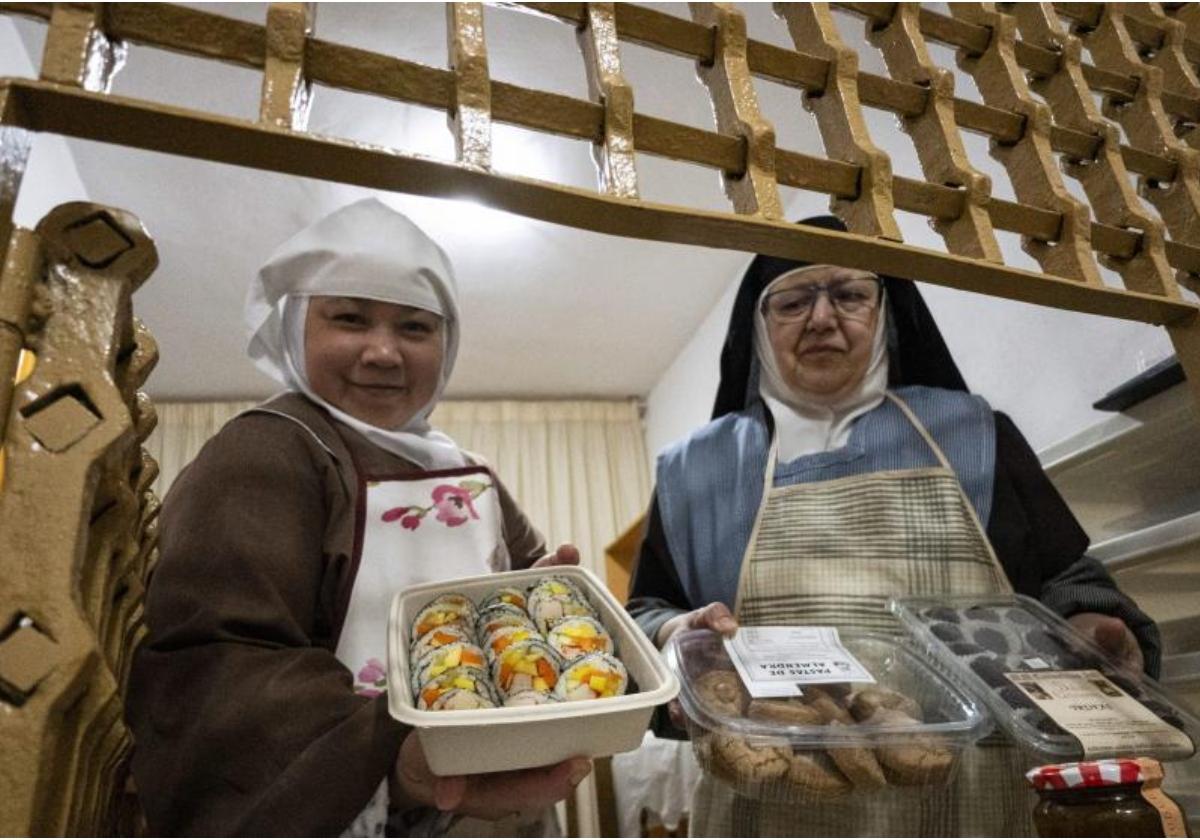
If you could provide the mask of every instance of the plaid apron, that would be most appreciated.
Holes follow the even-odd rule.
[[[904,401],[888,393],[933,451],[940,466],[891,471],[777,488],[772,487],[777,450],[773,442],[765,475],[763,499],[741,568],[735,614],[744,625],[832,625],[876,632],[899,633],[897,621],[885,608],[891,595],[954,595],[1011,592],[1011,587],[947,458]],[[989,740],[965,752],[954,784],[936,792],[897,788],[873,797],[791,806],[746,799],[719,780],[705,775],[694,795],[692,827],[695,836],[1032,836],[1033,797],[1024,780],[1025,761],[1005,742]]]

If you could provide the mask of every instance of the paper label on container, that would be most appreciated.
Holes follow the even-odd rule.
[[[1086,758],[1116,754],[1138,754],[1153,750],[1177,748],[1189,752],[1193,744],[1187,735],[1164,722],[1151,711],[1096,670],[1015,672],[1005,674],[1012,682],[1061,727],[1080,740]]]
[[[824,626],[757,627],[740,627],[734,638],[724,640],[725,647],[738,673],[751,696],[761,698],[802,696],[804,685],[838,682],[876,682],[870,673],[841,643],[837,628]]]

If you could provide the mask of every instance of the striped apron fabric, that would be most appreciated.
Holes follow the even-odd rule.
[[[775,448],[773,443],[766,471],[763,498],[741,569],[735,614],[744,625],[827,625],[894,634],[900,630],[885,604],[895,595],[984,595],[1012,591],[975,512],[942,451],[907,405],[894,394],[888,394],[929,445],[941,466],[894,471],[774,488]],[[705,775],[694,796],[692,830],[698,836],[1031,836],[1034,798],[1023,777],[1025,765],[1016,750],[997,740],[978,745],[964,754],[957,780],[949,787],[935,792],[894,790],[871,798],[792,807],[748,800],[717,779]]]

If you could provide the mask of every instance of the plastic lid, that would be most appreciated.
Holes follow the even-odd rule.
[[[1033,768],[1025,776],[1036,790],[1059,790],[1108,787],[1141,783],[1145,780],[1140,761],[1132,759],[1108,759],[1104,760],[1049,765]]]
[[[753,738],[786,739],[796,749],[820,748],[829,745],[858,746],[907,741],[918,735],[936,735],[951,741],[971,742],[981,736],[988,723],[975,701],[930,667],[914,650],[895,637],[842,630],[841,641],[871,673],[877,683],[806,684],[802,689],[806,699],[824,693],[843,700],[853,691],[873,689],[901,694],[916,706],[920,720],[909,718],[907,723],[858,721],[836,727],[821,723],[784,722],[779,716],[751,716],[750,701],[718,634],[704,629],[676,634],[668,649],[668,661],[680,678],[680,704],[692,723],[704,729]]]

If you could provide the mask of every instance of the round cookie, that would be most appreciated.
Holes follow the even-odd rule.
[[[780,779],[788,773],[791,765],[790,749],[785,744],[775,745],[756,745],[740,737],[715,732],[711,742],[711,755],[718,767],[723,769],[737,782],[763,783]]]
[[[731,670],[713,670],[705,673],[696,680],[694,687],[704,706],[722,715],[733,717],[741,717],[746,706],[748,698],[737,673]]]
[[[849,793],[852,789],[852,784],[837,768],[829,757],[819,752],[799,752],[792,755],[787,776],[789,782],[804,792],[823,798],[831,798]]]

